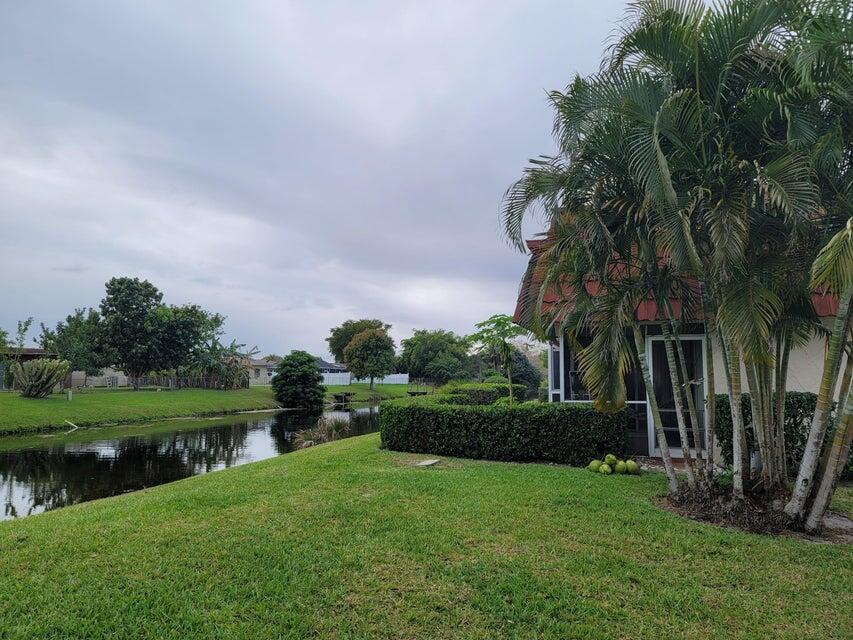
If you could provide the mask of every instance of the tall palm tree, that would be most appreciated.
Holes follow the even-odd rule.
[[[735,497],[743,494],[746,425],[740,424],[740,372],[743,365],[755,409],[751,426],[763,461],[760,483],[765,490],[785,486],[783,404],[772,397],[784,398],[788,351],[816,325],[810,306],[810,282],[803,275],[821,245],[848,216],[851,209],[851,72],[849,7],[842,1],[738,0],[708,8],[701,0],[644,0],[632,4],[596,75],[575,78],[566,91],[549,94],[555,110],[556,156],[537,158],[506,194],[502,215],[507,236],[521,247],[521,221],[531,210],[542,209],[557,239],[552,248],[551,275],[542,286],[554,287],[569,273],[573,292],[583,289],[583,278],[594,277],[605,283],[608,301],[575,305],[594,338],[581,362],[589,387],[619,405],[623,341],[618,336],[634,316],[623,307],[654,292],[656,301],[669,297],[648,276],[658,271],[660,256],[671,273],[670,286],[698,281],[703,316],[724,346],[726,377],[735,429]],[[643,276],[614,283],[611,259],[617,239],[623,243],[620,260],[631,254],[634,268]],[[572,227],[561,222],[572,218],[574,229],[563,242],[558,237]],[[674,383],[679,374],[674,352],[670,360]],[[576,269],[561,263],[581,260]],[[653,250],[638,250],[644,240]],[[621,303],[608,300],[622,293]],[[565,324],[567,314],[554,317]],[[585,245],[570,247],[579,238]]]

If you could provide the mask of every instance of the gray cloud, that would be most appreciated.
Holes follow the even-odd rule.
[[[622,11],[622,0],[597,2],[336,2],[286,3],[238,2],[80,2],[10,4],[0,22],[0,140],[0,327],[12,328],[17,318],[32,315],[49,325],[78,306],[98,304],[106,280],[115,275],[145,276],[161,288],[170,303],[192,301],[228,316],[228,333],[270,352],[300,347],[323,353],[327,329],[349,317],[376,316],[392,323],[397,340],[419,327],[444,327],[463,333],[491,313],[511,310],[525,260],[500,239],[497,215],[501,194],[531,156],[550,151],[550,115],[543,90],[566,86],[573,73],[594,71],[605,40]]]

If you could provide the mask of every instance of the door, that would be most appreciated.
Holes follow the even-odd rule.
[[[679,435],[674,393],[671,380],[663,336],[653,336],[648,338],[647,350],[652,354],[650,363],[652,383],[659,408],[665,436],[673,457],[681,457],[681,443]],[[680,336],[680,341],[686,364],[688,380],[680,390],[685,423],[691,448],[695,446],[687,403],[687,393],[692,394],[699,422],[700,436],[703,448],[707,443],[705,428],[705,416],[706,382],[704,350],[704,336]],[[654,455],[661,456],[651,416],[648,417],[650,451],[654,451]],[[680,367],[676,350],[676,365]]]

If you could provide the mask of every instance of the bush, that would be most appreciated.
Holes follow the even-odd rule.
[[[612,451],[624,452],[626,447],[625,433],[626,418],[624,413],[606,414],[595,411],[591,404],[527,403],[511,406],[454,403],[459,397],[437,395],[430,397],[384,401],[379,412],[380,431],[383,445],[392,450],[463,457],[510,461],[548,461],[583,466],[592,458],[599,458]]]
[[[45,358],[39,358],[22,363],[16,363],[14,367],[14,378],[15,384],[21,391],[22,397],[37,398],[44,398],[51,394],[56,385],[63,381],[69,370],[69,363],[65,360],[57,360]]]
[[[445,395],[462,396],[455,404],[483,405],[491,405],[499,398],[509,396],[509,388],[508,384],[452,382],[441,387],[440,393]],[[522,384],[513,384],[513,399],[520,402],[525,399],[527,392],[527,387]]]
[[[785,422],[784,426],[787,467],[789,474],[795,475],[802,459],[817,398],[814,393],[804,392],[787,392],[785,400]],[[715,395],[715,436],[720,447],[724,461],[730,465],[732,460],[732,432],[733,428],[728,394]],[[741,408],[746,429],[747,443],[750,452],[758,450],[751,426],[751,399],[749,394],[743,394]],[[845,471],[845,477],[853,475],[853,451],[850,452]],[[830,442],[833,425],[825,437],[824,443]]]
[[[497,374],[484,378],[483,383],[488,384],[508,384],[508,379],[504,376]]]
[[[312,413],[321,413],[324,403],[325,387],[321,384],[324,378],[317,365],[314,357],[303,351],[292,351],[289,355],[284,357],[277,366],[276,373],[271,383],[276,400],[285,408],[297,408],[304,409]]]

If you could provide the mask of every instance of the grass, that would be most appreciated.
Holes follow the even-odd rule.
[[[212,415],[247,410],[267,409],[276,407],[269,387],[256,387],[232,391],[203,390],[199,389],[172,391],[92,390],[74,392],[72,401],[68,401],[64,394],[55,394],[43,399],[22,398],[16,393],[0,393],[0,435],[57,429],[68,429],[67,420],[81,427],[113,423],[127,423],[183,416]]]
[[[376,433],[309,449],[284,456],[135,493],[0,524],[0,638],[554,638],[847,638],[853,623],[853,548],[741,533],[694,522],[656,508],[649,500],[665,490],[661,475],[605,477],[566,467],[445,459],[437,467],[417,468],[410,464],[420,457],[381,450]]]
[[[333,393],[352,392],[356,395],[350,400],[353,402],[369,402],[375,399],[377,401],[402,397],[406,397],[409,389],[421,389],[426,390],[426,387],[420,387],[410,386],[406,384],[392,384],[382,385],[376,384],[373,392],[369,388],[369,384],[365,383],[355,383],[348,385],[326,385],[326,399],[331,402]]]

